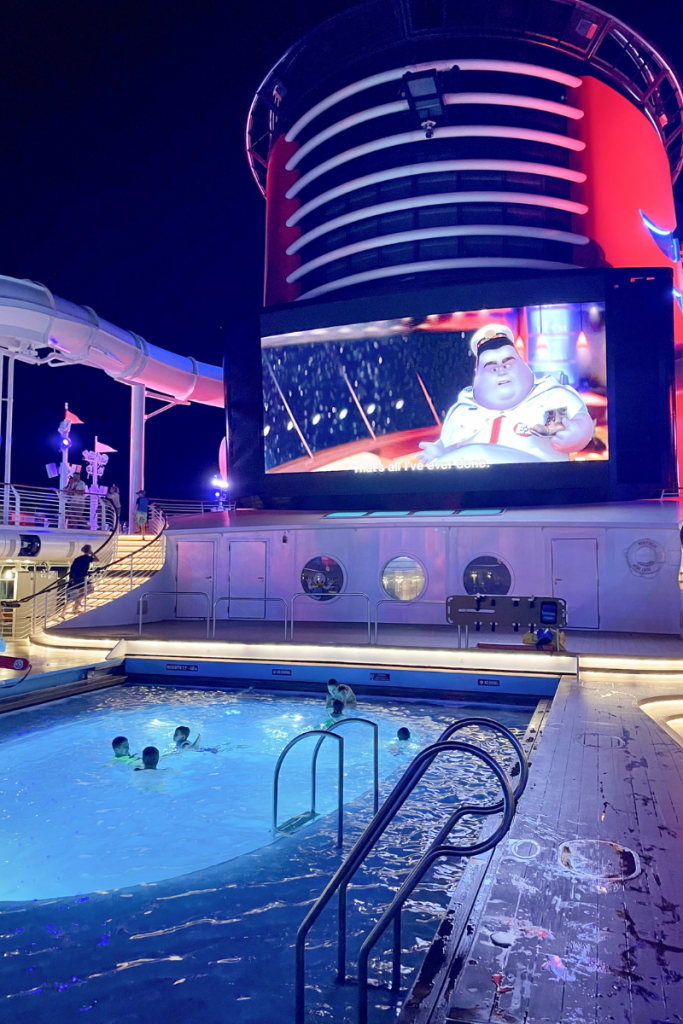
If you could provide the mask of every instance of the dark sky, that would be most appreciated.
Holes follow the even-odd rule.
[[[307,30],[351,3],[243,3],[208,0],[6,0],[0,11],[0,169],[3,203],[0,221],[0,274],[39,280],[60,296],[93,307],[99,315],[159,346],[220,366],[225,332],[244,304],[258,302],[262,285],[264,203],[248,171],[243,146],[244,119],[252,94],[271,64]],[[45,463],[57,460],[57,429],[65,400],[86,424],[73,430],[75,452],[91,446],[94,434],[117,449],[103,480],[125,485],[128,470],[129,390],[93,368],[37,368],[17,364],[12,478],[19,483],[48,486]],[[177,408],[147,423],[147,491],[157,497],[207,497],[223,427],[223,411],[195,406]],[[647,35],[683,73],[683,7],[682,3],[612,0],[602,5]],[[683,223],[683,179],[676,188]]]

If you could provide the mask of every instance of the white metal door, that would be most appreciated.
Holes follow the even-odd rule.
[[[597,558],[597,540],[593,538],[571,539],[562,539],[552,540],[553,596],[563,598],[567,604],[567,618],[569,628],[599,629],[598,579]]]
[[[231,618],[265,618],[266,574],[266,541],[237,541],[230,543],[229,597],[230,595],[229,612]],[[244,598],[250,600],[238,600]]]
[[[177,547],[177,592],[188,591],[206,595],[208,599],[208,612],[211,612],[213,603],[214,541],[179,541]],[[207,601],[203,597],[178,594],[176,606],[176,618],[207,618]]]

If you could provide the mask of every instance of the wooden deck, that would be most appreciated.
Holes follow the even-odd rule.
[[[579,680],[563,677],[539,744],[534,752],[530,780],[509,835],[495,853],[474,902],[476,930],[459,934],[446,964],[431,978],[419,978],[402,1011],[401,1024],[586,1024],[658,1024],[683,1020],[683,882],[681,878],[681,832],[683,825],[683,746],[638,708],[638,701],[658,694],[683,695],[683,675],[630,674],[613,672],[584,672]],[[455,923],[464,897],[456,895],[450,919]],[[613,877],[634,872],[632,878]]]
[[[683,659],[683,640],[675,634],[653,634],[588,630],[567,630],[566,648],[570,653],[679,658]],[[440,648],[458,647],[457,629],[444,625],[383,623],[379,623],[378,640],[381,646]],[[367,622],[325,622],[295,621],[295,643],[358,644],[367,642]],[[218,620],[215,640],[263,643],[284,643],[283,620]],[[138,637],[138,625],[134,624],[105,627],[78,627],[68,625],[48,631],[46,639],[51,636],[61,640],[112,640],[111,647],[119,639],[133,639]],[[142,635],[147,639],[170,640],[204,640],[206,636],[206,620],[172,620],[144,624]],[[519,635],[473,633],[469,637],[471,648],[479,641],[521,642]]]

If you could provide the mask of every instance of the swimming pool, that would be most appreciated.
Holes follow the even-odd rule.
[[[0,729],[0,900],[46,899],[156,882],[220,863],[272,842],[270,833],[273,773],[278,754],[293,736],[320,725],[327,715],[322,698],[169,689],[136,685],[119,687],[2,718]],[[378,723],[380,780],[396,772],[423,746],[435,740],[452,715],[435,705],[366,702],[357,713]],[[279,822],[308,810],[312,741],[293,748],[282,770]],[[345,729],[345,801],[351,801],[372,787],[372,730],[358,726]],[[319,758],[318,809],[322,814],[336,808],[337,744],[324,743]],[[134,772],[133,765],[114,760],[110,741],[118,734],[128,737],[132,753],[154,744],[162,753],[158,772]],[[202,734],[201,750],[176,753],[171,737],[177,724]],[[467,781],[468,767],[451,768],[449,787]],[[409,724],[412,741],[406,746],[395,742],[398,727]]]
[[[15,1024],[49,1024],[56,1019],[108,1024],[161,1021],[179,1013],[207,1024],[252,1024],[292,1018],[294,941],[301,920],[369,822],[372,811],[368,728],[348,726],[349,746],[357,742],[357,779],[348,778],[344,850],[335,848],[336,814],[329,814],[273,843],[268,832],[272,766],[292,729],[322,720],[320,699],[134,685],[2,715],[0,721],[0,781],[4,797],[0,805],[0,863],[14,872],[15,896],[0,905],[0,953],[8,1018]],[[203,727],[203,745],[241,743],[246,733],[236,723],[251,718],[261,744],[253,743],[251,763],[257,759],[257,748],[268,755],[266,802],[257,839],[267,844],[227,859],[226,840],[234,815],[226,811],[236,794],[229,771],[216,783],[214,757],[200,754],[163,788],[146,793],[141,812],[118,822],[92,813],[90,832],[82,828],[89,812],[116,807],[116,791],[138,800],[129,772],[108,764],[111,738],[121,730],[138,750],[150,740],[168,747],[175,724]],[[491,781],[464,759],[449,754],[431,767],[353,882],[348,906],[349,964],[352,974],[358,946],[460,796],[497,793]],[[409,761],[387,751],[385,739],[406,723],[422,745],[431,740],[450,722],[474,713],[493,718],[522,735],[531,715],[529,708],[433,703],[363,700],[357,711],[380,722],[382,749],[380,800],[384,799]],[[462,861],[439,863],[405,905],[402,973],[407,983],[418,967],[464,867]],[[319,921],[307,954],[308,980],[320,996],[310,1000],[310,1020],[347,1024],[356,1022],[355,987],[334,985],[336,919],[327,912]],[[309,793],[307,757],[283,775],[283,816],[306,808]],[[92,886],[93,860],[116,867],[112,851],[127,855],[134,883],[76,895]],[[47,898],[26,895],[32,884],[52,885],[59,870],[72,879],[74,894]],[[512,764],[509,748],[493,734],[471,727],[461,733]],[[181,850],[206,866],[156,882],[148,880],[155,855],[165,873],[181,870]],[[397,1002],[380,989],[374,998],[377,1024],[395,1019]],[[379,947],[372,975],[386,983],[391,966]],[[462,820],[458,834],[470,841],[479,832],[479,819]],[[212,800],[225,816],[217,825],[201,798]],[[319,787],[328,808],[335,804],[332,787]],[[189,789],[194,771],[205,781]],[[50,819],[38,833],[26,827]],[[17,864],[29,864],[31,872],[15,873]],[[34,845],[18,849],[17,835]],[[335,775],[331,753],[326,770]],[[83,799],[80,813],[71,809]]]

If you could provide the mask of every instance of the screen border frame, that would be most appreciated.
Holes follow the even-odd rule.
[[[427,509],[446,500],[454,509],[490,505],[551,505],[654,497],[677,490],[675,447],[675,413],[672,272],[669,268],[599,268],[510,277],[321,302],[305,302],[267,309],[238,323],[229,336],[224,363],[229,445],[229,478],[232,499],[257,498],[264,507],[310,509]],[[450,470],[419,474],[419,488],[412,472],[364,474],[347,471],[311,473],[265,473],[264,458],[261,337],[302,330],[449,311],[595,301],[605,303],[607,384],[610,458],[602,462],[494,465],[484,469]],[[653,435],[660,446],[659,459],[643,460],[642,472],[634,474],[629,452],[620,450],[620,437],[627,434],[625,417],[634,416],[634,402],[618,399],[629,391],[638,403],[632,370],[618,358],[617,326],[627,312],[629,328],[652,334],[646,347],[656,399],[648,410]],[[629,312],[629,286],[636,287],[640,298]],[[640,324],[632,322],[641,310]],[[645,379],[639,367],[638,380]]]

